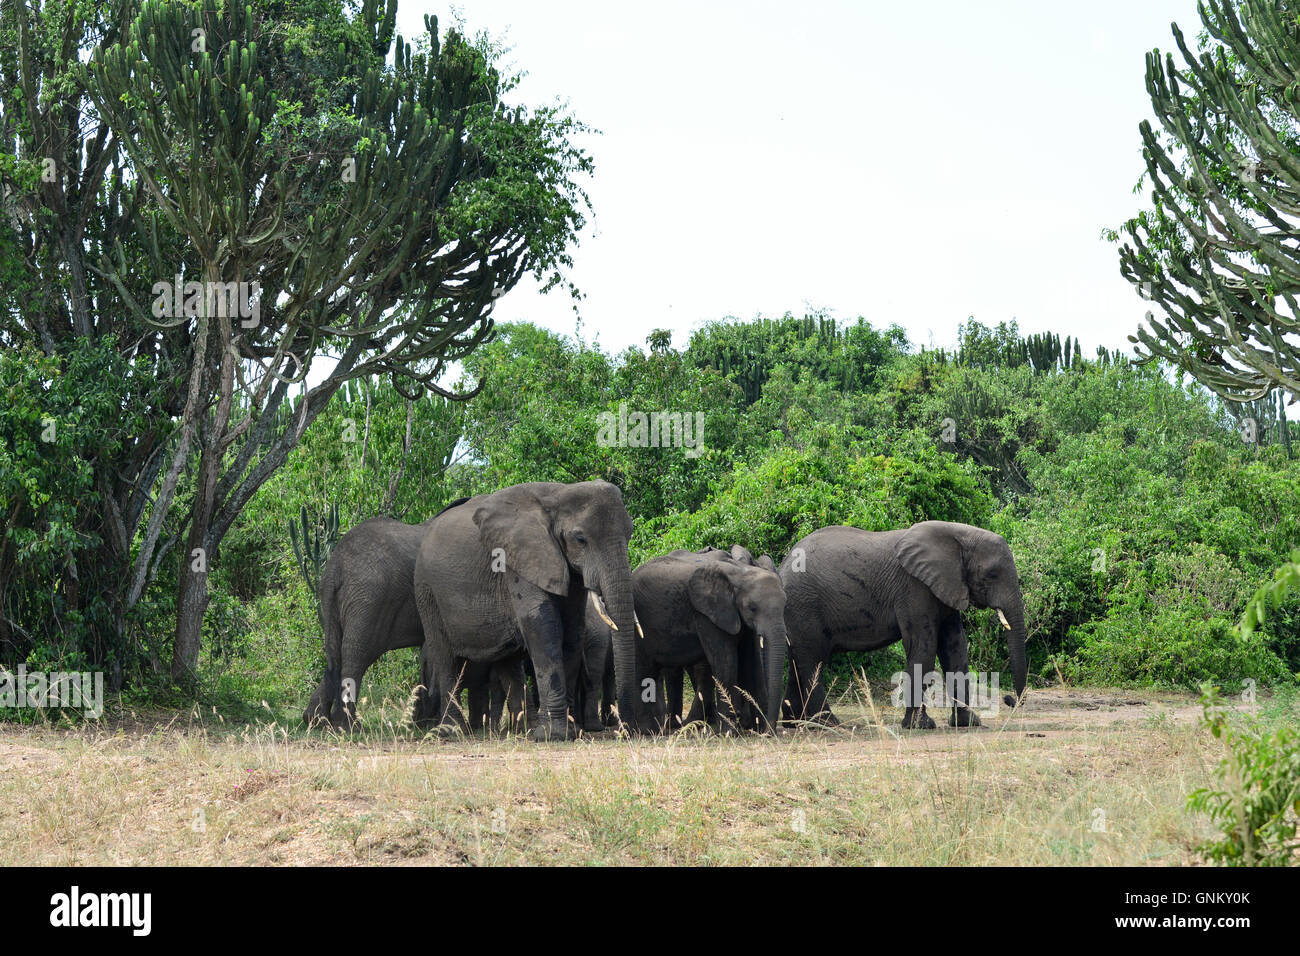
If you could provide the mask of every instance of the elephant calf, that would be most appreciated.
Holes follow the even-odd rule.
[[[636,642],[636,681],[643,694],[653,689],[659,673],[706,663],[722,692],[718,709],[720,719],[737,728],[743,725],[740,714],[748,698],[758,705],[768,727],[775,727],[779,718],[786,645],[785,599],[779,578],[772,570],[739,561],[712,548],[697,552],[678,550],[643,563],[632,575],[634,604],[645,637]],[[677,699],[680,718],[680,691]]]
[[[706,661],[692,667],[691,680],[694,692],[689,713],[682,719],[684,668],[667,668],[663,673],[663,693],[667,706],[668,727],[673,730],[695,722],[717,724],[716,687],[711,669]],[[729,552],[709,547],[696,552],[707,557],[731,559],[745,565],[760,567],[776,574],[778,569],[770,555],[764,554],[756,559],[748,549],[736,543]],[[742,726],[747,729],[762,731],[766,720],[749,699],[744,699],[738,705]],[[742,659],[741,685],[748,687],[763,687],[763,682],[755,667],[752,655],[745,655]]]

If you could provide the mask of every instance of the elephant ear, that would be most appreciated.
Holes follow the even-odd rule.
[[[904,534],[894,550],[895,557],[909,574],[923,582],[942,603],[959,611],[968,609],[970,597],[966,583],[960,544],[955,535],[940,522],[922,522],[914,525]]]
[[[741,626],[741,620],[735,605],[734,589],[727,575],[717,566],[701,566],[691,574],[687,584],[689,600],[694,608],[709,619],[721,630],[732,635],[739,633]]]
[[[501,549],[504,553],[506,567],[527,581],[551,594],[567,595],[569,590],[569,570],[568,563],[550,528],[549,516],[538,499],[533,495],[517,488],[508,488],[488,496],[474,512],[473,521],[479,529],[480,539],[489,550]]]

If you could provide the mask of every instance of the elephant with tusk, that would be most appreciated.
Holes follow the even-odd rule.
[[[926,714],[919,679],[938,659],[945,676],[968,674],[968,645],[961,614],[970,607],[995,608],[1007,638],[1015,695],[1003,698],[1007,706],[1015,706],[1024,694],[1027,672],[1023,602],[1013,555],[1004,537],[960,522],[924,521],[900,531],[871,532],[844,526],[828,526],[797,542],[779,568],[787,599],[786,617],[791,645],[791,670],[787,694],[791,718],[838,724],[825,702],[824,675],[834,652],[873,650],[902,640],[906,653],[910,695],[902,726],[932,728],[936,723]],[[980,719],[969,706],[969,680],[958,676],[953,682],[955,700],[950,723],[954,726],[977,726]]]
[[[414,599],[425,634],[421,657],[423,691],[416,701],[417,723],[447,731],[464,722],[454,706],[459,663],[495,664],[525,652],[534,674],[538,700],[537,720],[530,721],[529,736],[537,741],[574,739],[582,725],[570,710],[582,672],[589,591],[601,594],[619,631],[613,640],[620,708],[624,724],[635,733],[632,678],[635,636],[630,568],[626,551],[633,526],[618,488],[604,481],[568,484],[541,482],[520,484],[466,500],[432,519],[416,557],[413,578]]]

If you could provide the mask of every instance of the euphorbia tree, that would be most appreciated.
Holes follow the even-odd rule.
[[[1124,225],[1132,244],[1121,248],[1121,273],[1157,305],[1132,341],[1150,356],[1167,359],[1228,400],[1251,401],[1277,388],[1300,397],[1300,99],[1296,96],[1300,62],[1300,5],[1292,0],[1207,0],[1200,8],[1205,31],[1200,50],[1191,52],[1176,24],[1173,29],[1182,62],[1154,51],[1147,56],[1146,82],[1160,129],[1145,121],[1140,126],[1153,206]]]
[[[387,373],[404,394],[433,389],[446,364],[467,355],[491,333],[491,305],[529,271],[554,284],[583,218],[585,197],[576,180],[591,170],[590,159],[570,140],[582,127],[556,108],[528,111],[504,103],[514,83],[494,69],[492,48],[426,18],[426,34],[414,45],[393,38],[397,3],[368,0],[350,14],[325,0],[295,4],[155,1],[121,6],[123,20],[73,76],[90,102],[73,120],[98,122],[98,139],[121,151],[105,190],[134,196],[130,226],[86,259],[89,275],[114,297],[138,355],[156,357],[173,390],[170,406],[155,408],[153,468],[136,475],[154,486],[152,502],[121,535],[131,542],[126,604],[134,605],[173,545],[183,540],[172,675],[183,678],[197,665],[209,563],[238,513],[286,457],[344,380]],[[194,468],[193,494],[177,494],[187,466]]]

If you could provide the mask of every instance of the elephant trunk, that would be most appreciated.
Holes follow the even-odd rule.
[[[1014,697],[1008,695],[1004,697],[1004,704],[1015,707],[1023,696],[1027,678],[1026,633],[1022,600],[1017,597],[1009,606],[999,612],[1004,615],[1005,622],[1008,627],[1007,640],[1015,693]]]
[[[631,729],[635,729],[635,713],[636,687],[635,682],[636,642],[638,638],[638,627],[634,613],[630,570],[625,559],[622,569],[603,578],[601,588],[605,606],[617,629],[613,634],[614,667],[620,720]]]
[[[764,703],[769,733],[775,733],[780,722],[784,685],[784,674],[787,644],[787,635],[784,623],[763,636],[764,641],[763,672],[766,683],[766,699]]]

